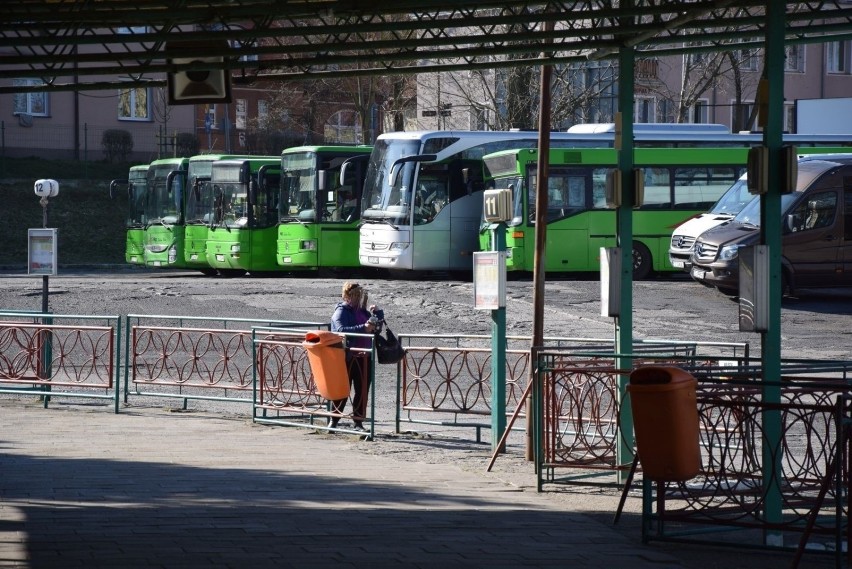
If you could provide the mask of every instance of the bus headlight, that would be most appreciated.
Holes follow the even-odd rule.
[[[740,245],[736,244],[722,247],[719,253],[719,261],[729,261],[735,259],[737,256]]]
[[[399,252],[403,251],[408,248],[409,244],[410,243],[404,242],[394,242],[390,244],[389,250],[391,251],[395,251]]]
[[[317,241],[313,239],[309,240],[301,240],[299,246],[300,250],[307,251],[312,251],[316,250],[317,246]]]
[[[236,243],[231,245],[230,250],[231,254],[239,254],[241,248],[239,243]]]
[[[169,264],[173,264],[176,262],[177,258],[177,251],[175,246],[174,245],[169,248],[168,253],[168,262]]]

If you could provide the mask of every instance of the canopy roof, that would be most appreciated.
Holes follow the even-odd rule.
[[[0,78],[41,78],[48,84],[48,90],[78,90],[165,85],[164,73],[201,69],[194,57],[222,58],[211,65],[208,58],[202,67],[238,70],[236,81],[313,79],[334,76],[381,75],[507,66],[553,64],[615,57],[620,46],[634,46],[638,58],[697,51],[762,47],[766,37],[766,8],[770,0],[585,0],[541,2],[516,2],[491,0],[155,0],[22,0],[4,3],[0,32]],[[786,2],[785,43],[813,43],[852,39],[852,3],[848,0]],[[0,86],[0,92],[22,91],[22,87]]]

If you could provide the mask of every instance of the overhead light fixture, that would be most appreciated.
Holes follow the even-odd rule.
[[[230,74],[228,70],[221,68],[225,60],[224,56],[190,56],[167,59],[169,64],[179,66],[193,66],[189,69],[167,73],[168,95],[168,101],[170,105],[206,103],[231,103],[231,95]],[[204,51],[216,53],[228,48],[227,42],[168,42],[166,46],[167,52],[171,53],[183,50]]]

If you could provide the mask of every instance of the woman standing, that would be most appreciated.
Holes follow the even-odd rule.
[[[332,332],[369,334],[378,330],[378,317],[382,312],[375,306],[370,306],[369,311],[365,306],[368,292],[358,284],[346,281],[342,289],[342,299],[336,306],[332,317],[331,328]],[[369,353],[347,349],[346,360],[350,384],[354,388],[353,407],[353,420],[355,430],[364,430],[363,422],[366,412],[370,373],[369,366]],[[363,348],[368,350],[372,347],[370,338],[350,337],[347,342],[349,348]],[[341,415],[345,407],[346,398],[332,401],[332,411]],[[336,428],[340,417],[332,417],[327,425],[331,428]],[[373,318],[371,313],[378,315]]]

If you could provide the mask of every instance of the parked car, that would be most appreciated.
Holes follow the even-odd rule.
[[[689,219],[677,227],[673,232],[670,243],[669,256],[670,263],[673,267],[682,269],[688,272],[692,266],[691,259],[694,244],[699,235],[707,230],[732,220],[737,213],[756,196],[748,192],[747,183],[747,175],[745,174],[727,190],[723,194],[709,211]]]
[[[782,224],[782,281],[783,293],[793,293],[800,288],[810,288],[852,286],[852,163],[847,159],[815,159],[799,160],[796,191],[781,196]],[[760,198],[750,202],[729,222],[702,233],[696,241],[691,259],[692,266],[690,272],[693,279],[707,286],[714,286],[723,293],[734,296],[738,294],[739,261],[738,252],[741,248],[758,244],[760,237]]]
[[[669,253],[669,260],[673,267],[682,269],[689,273],[691,269],[693,248],[698,237],[707,230],[731,221],[743,208],[757,197],[747,191],[747,174],[745,174],[724,193],[709,211],[689,219],[677,227],[673,232],[671,239]],[[805,154],[799,156],[799,163],[812,160],[829,160],[846,163],[852,163],[852,154],[846,153],[838,154]]]

